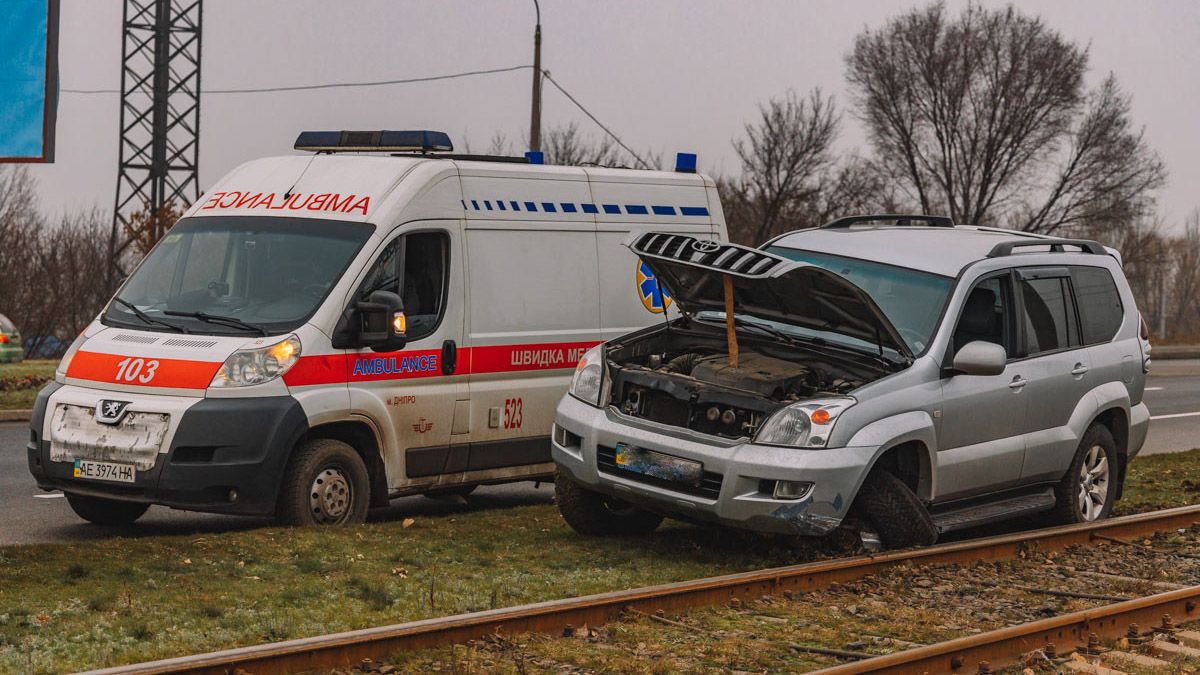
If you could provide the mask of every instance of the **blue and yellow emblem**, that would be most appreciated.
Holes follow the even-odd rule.
[[[653,273],[646,263],[639,258],[637,262],[636,285],[639,297],[646,310],[653,313],[663,313],[670,305],[672,300],[670,294],[658,284]]]

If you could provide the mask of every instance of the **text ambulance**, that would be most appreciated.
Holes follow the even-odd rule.
[[[543,478],[552,475],[549,438],[554,412],[580,356],[593,345],[662,319],[669,306],[649,272],[621,242],[630,230],[649,229],[723,239],[726,231],[714,183],[694,171],[694,156],[683,155],[677,172],[548,166],[526,160],[432,154],[451,150],[448,137],[437,132],[305,132],[295,146],[318,154],[260,159],[236,168],[190,208],[127,280],[104,311],[71,345],[54,380],[37,398],[28,448],[29,467],[42,489],[63,491],[79,516],[101,524],[131,523],[153,503],[192,510],[273,516],[288,525],[361,522],[370,507],[413,493],[467,492],[476,485]]]

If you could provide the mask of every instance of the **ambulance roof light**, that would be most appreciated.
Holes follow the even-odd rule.
[[[697,169],[697,155],[693,153],[685,153],[681,152],[677,154],[675,171],[683,173],[696,173]]]
[[[453,146],[448,135],[443,132],[426,130],[380,131],[304,131],[299,134],[294,146],[295,150],[318,152],[427,152],[431,151],[448,152],[453,151]]]

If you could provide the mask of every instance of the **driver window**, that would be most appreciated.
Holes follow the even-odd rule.
[[[380,290],[393,292],[401,296],[408,322],[408,341],[418,340],[431,334],[437,326],[443,313],[448,278],[449,240],[445,232],[418,232],[404,235],[395,239],[386,246],[368,273],[358,293],[359,299],[365,299],[372,292]]]
[[[1015,354],[1011,344],[1011,302],[1008,290],[1008,275],[985,278],[973,287],[968,295],[954,333],[953,348],[955,353],[967,343],[974,341],[984,341],[1003,346],[1011,357]]]

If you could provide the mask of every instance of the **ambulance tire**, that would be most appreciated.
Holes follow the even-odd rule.
[[[370,480],[365,464],[357,452],[346,443],[332,439],[319,438],[306,441],[297,448],[289,463],[283,479],[276,510],[276,521],[282,525],[295,526],[337,525],[365,523],[370,499]]]
[[[141,517],[148,509],[150,505],[145,503],[129,502],[82,495],[71,493],[65,493],[68,503],[78,516],[94,524],[106,526],[121,526],[130,525]]]
[[[569,526],[578,533],[591,536],[642,535],[652,533],[664,519],[662,515],[637,508],[608,496],[588,490],[560,472],[555,476],[555,500],[562,516]]]

